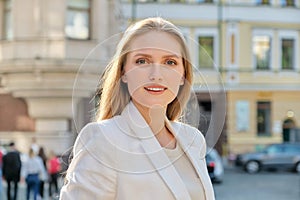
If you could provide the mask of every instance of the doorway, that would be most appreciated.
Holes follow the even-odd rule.
[[[295,122],[292,118],[288,118],[284,120],[282,128],[283,128],[282,133],[283,142],[290,142],[291,140],[291,130],[295,128],[296,126]]]

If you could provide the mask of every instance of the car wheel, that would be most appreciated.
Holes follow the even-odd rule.
[[[254,174],[252,173],[257,173],[260,169],[260,165],[258,161],[250,160],[252,161],[248,161],[245,165],[245,170],[249,173]]]
[[[300,173],[300,162],[298,162],[295,167],[295,171],[298,173]]]

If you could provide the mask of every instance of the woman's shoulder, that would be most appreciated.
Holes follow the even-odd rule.
[[[100,128],[102,127],[100,126],[109,126],[113,123],[114,123],[115,118],[112,118],[108,119],[99,121],[95,121],[87,123],[82,129],[81,132],[85,131],[96,130]]]
[[[110,165],[114,165],[115,152],[117,147],[116,143],[118,140],[118,135],[119,135],[118,131],[114,131],[114,119],[105,120],[100,122],[91,122],[84,126],[77,137],[73,147],[73,160],[82,156],[87,157],[97,162],[104,163]]]
[[[91,122],[85,125],[82,129],[77,137],[75,142],[74,147],[80,148],[85,147],[94,148],[98,149],[101,146],[102,147],[108,148],[109,145],[113,144],[116,139],[117,138],[120,131],[118,131],[118,127],[119,127],[121,123],[119,117],[116,117],[109,119],[98,122]]]
[[[111,135],[115,133],[117,131],[112,131],[112,129],[116,129],[124,126],[124,122],[123,124],[120,116],[115,116],[117,117],[109,118],[111,119],[102,120],[98,122],[91,122],[85,125],[82,129],[79,134],[79,137],[92,137],[90,136],[96,137],[94,136],[100,137],[104,134]]]

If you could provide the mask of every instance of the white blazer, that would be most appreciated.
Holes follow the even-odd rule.
[[[121,115],[98,123],[91,123],[85,126],[76,140],[73,151],[73,159],[68,169],[66,177],[67,182],[62,188],[60,196],[60,200],[80,200],[84,199],[115,200],[192,200],[187,189],[178,173],[166,154],[154,136],[150,128],[142,116],[131,101],[124,110]],[[211,200],[215,199],[212,185],[207,171],[205,158],[206,150],[206,146],[204,137],[196,128],[177,122],[171,122],[166,119],[167,126],[177,139],[177,144],[179,144],[190,160],[195,169],[204,189],[206,199]]]

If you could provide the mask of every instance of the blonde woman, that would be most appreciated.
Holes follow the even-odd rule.
[[[34,149],[30,148],[28,156],[29,156],[22,166],[21,171],[21,173],[22,181],[26,181],[27,188],[26,193],[26,200],[29,200],[31,191],[33,191],[33,199],[36,200],[38,199],[39,191],[39,185],[41,180],[45,180],[46,174],[46,170],[43,164],[43,162],[41,158],[35,154]]]
[[[192,80],[192,69],[189,58],[189,54],[183,37],[178,28],[168,21],[161,18],[148,18],[137,22],[127,29],[118,45],[113,59],[107,67],[100,86],[101,96],[98,118],[98,122],[90,123],[82,130],[75,143],[73,153],[73,159],[67,171],[66,182],[61,191],[60,200],[89,199],[110,200],[114,199],[129,200],[146,200],[150,199],[169,200],[200,200],[204,199],[209,200],[214,199],[214,192],[207,172],[205,159],[206,149],[205,139],[198,130],[183,123],[177,122],[189,98]]]

